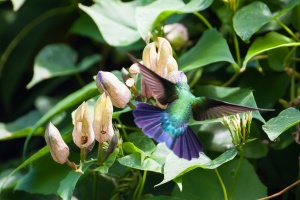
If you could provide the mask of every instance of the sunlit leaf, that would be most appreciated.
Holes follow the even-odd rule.
[[[140,37],[136,27],[135,18],[135,12],[136,2],[123,2],[119,0],[112,1],[110,0],[98,0],[91,6],[86,6],[79,3],[79,8],[88,14],[94,21],[106,42],[112,46],[125,46],[133,43],[140,39]]]
[[[270,140],[274,141],[277,137],[285,131],[292,127],[300,122],[300,111],[294,108],[289,108],[284,110],[276,117],[271,119],[264,124],[262,128],[267,134]]]
[[[35,58],[34,67],[34,74],[32,79],[28,85],[26,86],[28,89],[32,87],[41,81],[47,79],[59,76],[63,76],[77,73],[85,70],[90,67],[98,61],[100,60],[100,56],[96,54],[85,58],[76,66],[77,57],[77,53],[68,46],[64,44],[52,44],[54,45],[49,45],[43,48]]]
[[[185,159],[181,159],[179,158],[174,154],[169,154],[166,160],[164,168],[164,179],[159,185],[163,184],[184,174],[194,169],[199,167],[207,169],[214,169],[227,162],[233,159],[237,154],[237,150],[234,148],[228,150],[215,159],[213,160],[212,160],[202,153],[200,153],[200,157],[197,159],[193,159],[190,161]]]
[[[170,154],[170,150],[162,143],[161,143],[159,144],[158,144],[154,152],[150,155],[146,156],[145,153],[140,150],[139,152],[137,151],[124,157],[118,159],[119,163],[125,166],[137,169],[151,171],[159,173],[162,173],[163,169],[163,165],[168,154]],[[143,136],[146,137],[148,136]]]
[[[24,4],[26,0],[12,0],[13,8],[14,11],[18,11],[20,7]]]
[[[264,37],[260,37],[256,39],[250,47],[243,63],[243,67],[247,67],[246,66],[250,59],[257,55],[258,55],[269,50],[270,50],[281,47],[298,46],[300,46],[300,42],[296,42],[293,40],[287,37],[276,32],[269,32],[271,33],[267,33]]]
[[[186,72],[190,70],[198,68],[216,62],[220,62],[222,61],[231,63],[237,66],[237,65],[232,56],[229,49],[228,45],[226,41],[219,32],[215,28],[210,30],[206,30],[196,45],[187,52],[182,56],[181,56],[179,60],[179,64],[180,70]]]

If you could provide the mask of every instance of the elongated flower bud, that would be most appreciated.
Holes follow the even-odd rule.
[[[50,122],[45,132],[45,139],[48,146],[49,146],[51,155],[54,161],[55,161],[58,163],[63,164],[68,160],[69,154],[69,148],[63,140],[59,131],[54,125]]]
[[[92,115],[86,103],[87,102],[83,102],[77,109],[75,113],[74,127],[72,135],[74,143],[81,149],[90,146],[93,142],[95,138],[94,132],[92,126]]]
[[[112,124],[112,122],[113,106],[110,97],[104,93],[98,98],[98,99],[95,105],[94,110],[94,117],[93,128],[95,133],[95,137],[97,141],[101,143],[105,142],[109,140],[113,137],[114,132]]]
[[[102,93],[106,92],[109,95],[113,105],[119,108],[124,108],[130,100],[131,96],[131,92],[130,91],[125,84],[124,84],[113,74],[109,72],[99,71],[97,75],[96,82],[99,92]]]

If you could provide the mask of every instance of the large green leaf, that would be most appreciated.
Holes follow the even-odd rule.
[[[146,38],[156,24],[158,24],[162,22],[168,17],[173,14],[178,13],[190,13],[203,10],[207,8],[212,2],[212,0],[192,0],[186,4],[181,0],[157,0],[150,4],[145,6],[137,7],[136,12],[136,19],[138,30],[142,38]]]
[[[219,32],[215,29],[209,29],[211,30],[206,30],[196,45],[183,55],[179,60],[179,66],[180,70],[186,72],[190,70],[198,68],[215,62],[219,62],[223,61],[231,63],[237,66],[237,65],[232,56],[229,49],[228,45],[226,41]]]
[[[270,140],[274,141],[277,137],[285,131],[292,127],[300,122],[300,111],[294,108],[289,108],[284,110],[276,117],[271,119],[263,125],[263,129],[267,134]]]
[[[140,39],[140,37],[136,27],[135,18],[135,9],[137,2],[133,1],[134,2],[123,2],[119,0],[98,0],[91,6],[86,6],[79,3],[79,8],[88,14],[93,20],[97,26],[103,37],[107,43],[113,46],[126,46],[135,42]]]
[[[258,55],[269,50],[270,50],[281,47],[298,46],[300,45],[300,42],[296,42],[293,40],[287,37],[276,32],[268,32],[264,37],[260,37],[256,39],[250,47],[246,55],[245,59],[243,63],[243,67],[247,67],[246,66],[250,59],[257,55]]]
[[[200,153],[200,157],[197,159],[193,159],[190,161],[183,159],[178,158],[175,154],[172,153],[168,155],[164,166],[164,179],[161,183],[157,184],[160,185],[170,181],[181,176],[186,173],[198,167],[208,169],[214,169],[227,162],[233,159],[237,154],[237,150],[234,148],[228,150],[213,160],[207,157],[204,153]]]
[[[220,183],[218,179],[215,171],[198,168],[198,169],[192,171],[183,176],[183,189],[181,192],[177,187],[172,193],[173,196],[180,197],[187,199],[197,199],[201,200],[212,199],[224,199],[224,198]],[[237,176],[237,180],[235,186],[232,199],[237,199],[250,200],[257,199],[262,197],[267,196],[267,188],[260,182],[259,178],[256,174],[255,170],[251,164],[246,160],[244,160],[241,166]],[[231,187],[233,180],[233,172],[235,171],[238,164],[238,159],[235,159],[230,162],[228,162],[218,168],[218,171],[225,185],[227,192],[229,196]]]
[[[258,1],[255,1],[250,4],[238,10],[235,14],[233,18],[233,25],[236,32],[241,38],[242,40],[247,41],[248,41],[251,36],[256,32],[265,24],[269,22],[272,18],[273,17],[271,12],[267,5],[263,3]]]
[[[64,200],[67,200],[72,199],[73,193],[77,183],[82,174],[74,172],[75,171],[69,170],[69,172],[64,174],[66,175],[64,179],[62,180],[57,180],[61,182],[59,182],[59,188],[58,188],[56,193]],[[82,169],[83,172],[86,172],[88,169],[92,164],[93,163],[87,163],[89,164],[85,164]],[[52,178],[53,177],[49,178],[52,179]],[[52,186],[52,183],[51,184]]]
[[[236,32],[240,37],[243,41],[248,41],[253,34],[258,31],[261,27],[269,22],[275,18],[279,17],[280,16],[290,10],[299,3],[298,0],[289,0],[281,11],[274,14],[273,15],[267,5],[262,2],[258,1],[255,1],[243,7],[236,12],[233,18],[233,25]]]
[[[93,20],[86,14],[82,15],[75,21],[70,30],[70,32],[83,36],[90,38],[100,43],[105,43],[105,41],[102,36],[98,28]]]
[[[100,60],[100,56],[95,54],[84,59],[76,66],[77,53],[67,45],[63,44],[52,44],[43,48],[36,57],[34,64],[34,74],[32,79],[28,85],[26,86],[28,89],[32,87],[41,81],[47,79],[59,76],[63,76],[77,73],[85,70]]]
[[[57,194],[64,199],[70,199],[73,193],[73,191],[79,178],[82,174],[74,172],[71,168],[66,165],[61,165],[54,162],[50,155],[45,157],[41,158],[35,162],[30,170],[20,181],[15,188],[17,190],[22,190],[26,191],[30,193],[51,194]],[[86,164],[82,169],[83,172],[85,172],[91,164]]]

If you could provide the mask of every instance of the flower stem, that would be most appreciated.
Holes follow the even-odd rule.
[[[233,182],[232,182],[229,199],[231,200],[233,196],[234,189],[236,184],[237,179],[237,175],[240,168],[242,164],[244,157],[244,153],[242,148],[240,148],[239,150],[238,148],[240,155],[240,156],[238,164],[234,174]]]
[[[141,197],[144,187],[146,179],[147,174],[147,170],[144,170],[142,181],[141,183],[137,197],[137,199],[141,199]]]
[[[212,25],[207,21],[205,17],[198,12],[194,12],[193,14],[197,16],[209,29],[212,29]]]
[[[100,165],[102,161],[103,151],[103,143],[100,142],[98,148],[98,154],[97,161],[97,165]]]
[[[277,19],[274,20],[287,31],[296,41],[299,41],[298,37],[288,28],[290,27],[288,27],[283,23],[279,20]]]
[[[225,186],[221,177],[216,167],[215,171],[219,181],[221,185],[224,197],[224,200],[227,200],[228,199],[227,194],[227,192]]]

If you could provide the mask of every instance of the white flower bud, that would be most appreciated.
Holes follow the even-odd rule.
[[[109,72],[99,71],[96,78],[96,82],[99,92],[102,93],[106,92],[109,95],[113,105],[119,108],[124,108],[130,100],[131,96],[131,92],[130,91],[125,84],[124,84],[113,74]]]
[[[93,128],[95,133],[95,137],[97,141],[101,143],[105,142],[109,140],[113,137],[114,132],[112,124],[112,122],[113,106],[110,97],[104,93],[98,98],[98,99],[95,105],[94,110],[94,117]]]
[[[92,126],[92,115],[85,101],[76,109],[75,114],[74,127],[72,135],[74,143],[81,149],[90,146],[93,142],[95,138],[94,132]]]
[[[188,40],[188,33],[187,28],[183,25],[178,23],[174,23],[174,24],[165,25],[164,27],[164,31],[167,39],[171,44],[174,49],[178,50],[185,46]]]
[[[54,125],[50,122],[45,132],[45,138],[46,142],[49,147],[51,155],[54,161],[55,161],[58,163],[63,164],[68,160],[69,154],[69,148],[63,140],[59,131]]]

